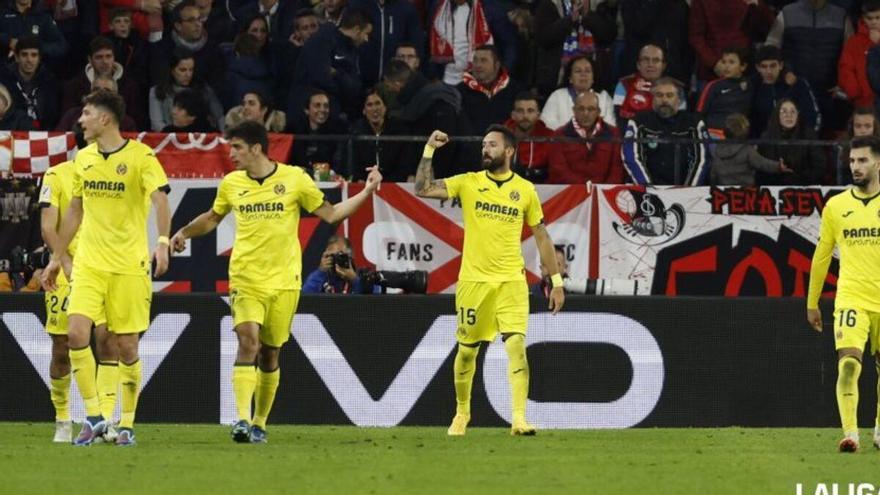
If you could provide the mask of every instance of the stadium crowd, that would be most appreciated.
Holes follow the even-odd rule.
[[[880,0],[264,0],[0,0],[0,50],[8,56],[0,71],[0,130],[71,130],[80,112],[82,97],[96,87],[122,94],[128,108],[122,130],[165,132],[215,132],[246,120],[260,121],[269,131],[308,135],[428,135],[436,128],[452,136],[481,135],[490,124],[504,124],[521,138],[514,169],[535,183],[600,183],[760,185],[850,184],[846,143],[852,136],[878,135],[875,94],[880,88]],[[348,147],[336,141],[296,140],[288,162],[308,168],[325,162],[338,177],[363,181],[366,167],[378,164],[386,181],[412,181],[423,143],[368,139]],[[479,166],[479,144],[454,140],[433,159],[438,179]],[[841,141],[838,147],[793,146],[785,142],[820,139]],[[767,139],[757,146],[722,140]],[[575,138],[554,142],[523,138]]]

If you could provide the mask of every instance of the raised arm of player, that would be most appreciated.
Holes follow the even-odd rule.
[[[166,190],[158,189],[151,194],[151,200],[156,212],[156,219],[157,233],[160,238],[165,237],[165,242],[170,232],[170,209]],[[162,275],[167,271],[169,263],[169,246],[162,242],[158,242],[153,253],[153,259],[156,263],[154,276],[158,277]]]
[[[328,223],[335,224],[347,218],[355,212],[373,192],[379,188],[382,178],[377,166],[366,168],[369,172],[364,189],[355,195],[348,198],[334,205],[326,201],[312,213]]]
[[[82,197],[73,197],[70,203],[65,216],[62,220],[55,246],[50,246],[52,249],[52,258],[50,262],[44,270],[41,279],[41,283],[46,291],[53,291],[57,289],[56,280],[62,268],[70,281],[72,266],[72,261],[67,251],[68,246],[74,237],[81,223],[83,215]]]
[[[449,142],[448,135],[436,129],[430,136],[425,146],[423,156],[419,162],[415,178],[415,194],[420,197],[439,199],[448,199],[448,192],[444,180],[434,180],[434,176],[432,164],[432,159],[434,151]]]
[[[186,240],[192,238],[202,236],[214,230],[219,224],[225,216],[218,213],[212,208],[198,216],[185,226],[178,230],[171,239],[171,247],[175,253],[181,253],[186,247]]]
[[[546,267],[551,277],[560,275],[553,243],[543,222],[531,227],[532,232],[538,249],[542,265]],[[554,283],[549,296],[549,308],[554,315],[561,310],[565,299],[563,288],[561,284],[557,285]]]

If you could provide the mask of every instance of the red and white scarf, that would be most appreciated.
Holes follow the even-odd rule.
[[[581,138],[588,139],[592,139],[604,129],[603,125],[603,121],[601,117],[599,117],[591,131],[579,125],[574,116],[571,120],[574,130]],[[592,151],[593,142],[585,142],[588,152]]]
[[[462,81],[472,90],[481,92],[491,99],[493,97],[505,88],[506,88],[510,81],[509,74],[505,68],[501,68],[497,77],[491,87],[487,87],[478,82],[470,72],[466,72],[463,74]]]
[[[440,0],[431,23],[430,34],[430,58],[433,63],[446,64],[454,61],[453,36],[454,32],[453,21],[453,8],[454,0]],[[493,44],[493,39],[482,4],[481,0],[472,0],[471,3],[467,29],[469,45],[467,58],[469,62],[474,48],[486,44]]]

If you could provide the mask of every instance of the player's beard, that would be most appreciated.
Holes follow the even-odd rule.
[[[869,175],[863,175],[859,178],[853,177],[853,185],[859,188],[866,188],[872,181],[872,177]]]
[[[483,155],[482,164],[483,169],[487,170],[492,173],[496,172],[504,166],[504,156],[492,157],[488,155]]]

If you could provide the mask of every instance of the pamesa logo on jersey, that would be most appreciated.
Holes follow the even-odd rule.
[[[612,225],[616,233],[625,240],[635,244],[653,246],[663,244],[677,237],[681,232],[685,224],[685,212],[683,207],[676,203],[666,207],[662,200],[656,195],[637,188],[630,188],[622,187],[605,191],[606,196],[614,212],[620,221],[613,221]]]

